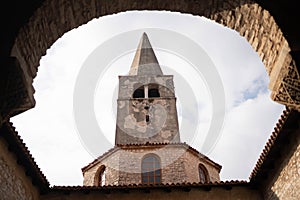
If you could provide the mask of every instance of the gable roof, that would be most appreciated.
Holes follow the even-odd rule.
[[[119,144],[106,152],[84,167],[82,168],[82,172],[83,172],[90,168],[94,166],[102,160],[108,156],[121,149],[143,148],[159,148],[167,146],[173,147],[177,147],[184,148],[192,153],[197,156],[198,156],[216,167],[218,170],[219,171],[221,170],[222,166],[217,163],[213,161],[209,158],[187,144],[185,143],[148,143],[148,142],[144,144]]]

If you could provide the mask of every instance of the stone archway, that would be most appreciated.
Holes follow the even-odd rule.
[[[16,57],[23,71],[23,75],[26,86],[22,88],[22,92],[26,94],[23,101],[12,109],[19,110],[26,110],[32,108],[35,104],[33,96],[34,90],[31,84],[37,73],[40,58],[45,54],[47,49],[60,37],[66,32],[83,24],[91,20],[102,16],[130,10],[165,10],[204,16],[239,32],[241,36],[245,37],[259,55],[263,62],[270,78],[270,82],[269,87],[272,92],[271,97],[273,100],[286,106],[300,110],[300,97],[299,92],[300,78],[295,63],[290,54],[290,48],[288,43],[273,17],[265,10],[256,3],[250,0],[211,0],[207,1],[201,0],[186,1],[178,0],[113,0],[109,1],[89,0],[46,0],[30,19],[27,25],[21,29],[15,41],[11,54],[12,56]]]

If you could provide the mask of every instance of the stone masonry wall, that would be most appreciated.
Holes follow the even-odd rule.
[[[277,199],[284,200],[293,200],[300,199],[300,127],[297,130],[297,139],[291,142],[294,144],[289,144],[289,151],[282,151],[280,154],[287,158],[281,163],[277,163],[276,169],[277,173],[275,175],[271,174],[269,179],[267,183],[263,189],[264,193],[265,200]],[[300,126],[300,122],[298,120],[298,127]]]
[[[220,180],[219,171],[209,162],[205,158],[198,155],[197,157],[195,154],[188,152],[186,152],[183,156],[185,164],[186,173],[188,177],[189,182],[200,182],[198,171],[199,164],[201,164],[205,166],[208,172],[209,180],[211,182],[219,182]]]
[[[221,24],[239,32],[241,36],[245,37],[262,60],[266,68],[266,70],[270,78],[269,89],[272,91],[271,96],[272,100],[300,110],[300,102],[298,97],[299,89],[296,89],[300,83],[300,76],[295,63],[290,54],[291,50],[282,32],[269,12],[263,9],[257,4],[245,4],[234,9],[226,9],[223,11],[212,14],[210,18]]]
[[[287,83],[292,83],[292,86],[299,84],[299,74],[290,54],[290,48],[283,34],[270,13],[251,0],[211,0],[207,1],[197,0],[192,1],[172,0],[138,0],[113,0],[109,1],[87,0],[69,1],[71,0],[48,0],[38,9],[29,21],[27,26],[23,27],[16,38],[14,47],[12,51],[12,56],[16,56],[20,62],[28,83],[27,87],[31,90],[33,79],[36,76],[40,58],[46,54],[46,50],[60,37],[66,32],[83,24],[95,18],[106,15],[132,10],[165,10],[191,14],[206,17],[237,31],[247,40],[258,53],[262,60],[270,77],[270,88],[272,91],[272,99],[280,103],[294,107],[299,110],[299,101],[294,94],[296,90]],[[32,97],[34,91],[31,91]]]
[[[176,98],[147,98],[145,99],[119,100],[118,103],[117,124],[116,135],[116,144],[131,144],[140,143],[144,144],[147,142],[154,143],[158,143],[179,142],[178,121],[177,115],[176,104]],[[148,115],[149,122],[146,121],[146,115]],[[148,109],[144,108],[148,105]]]
[[[31,180],[28,176],[25,175],[25,170],[21,166],[17,164],[16,157],[12,153],[8,151],[8,147],[6,143],[0,137],[0,195],[0,200],[39,200],[39,194],[36,188],[32,185]]]
[[[98,163],[83,173],[83,185],[86,186],[92,186],[96,185],[95,180],[97,180],[98,179],[94,176],[97,174],[97,170],[101,167],[105,166],[105,185],[118,185],[119,179],[119,162],[120,152],[118,152],[118,148],[114,149],[111,150],[115,153],[111,153],[109,157],[105,157],[101,159]]]
[[[199,163],[201,163],[207,168],[211,182],[220,181],[218,168],[211,162],[198,153],[198,156],[184,145],[177,145],[145,146],[137,145],[138,146],[122,147],[100,159],[99,162],[87,170],[84,174],[84,185],[94,185],[95,175],[97,171],[102,165],[106,165],[106,181],[105,185],[118,185],[141,184],[141,162],[143,157],[147,154],[153,154],[158,155],[161,161],[162,175],[161,179],[163,184],[191,182],[199,182],[198,167]]]

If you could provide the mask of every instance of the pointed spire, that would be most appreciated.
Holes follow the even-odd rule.
[[[160,67],[156,57],[149,40],[147,34],[144,32],[141,38],[137,49],[130,69],[129,74],[130,75],[163,75],[162,71]]]

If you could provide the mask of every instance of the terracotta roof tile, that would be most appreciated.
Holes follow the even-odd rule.
[[[204,155],[194,148],[188,145],[187,143],[183,142],[166,143],[152,143],[146,142],[148,143],[140,144],[119,144],[116,146],[121,147],[126,147],[143,146],[168,146],[166,145],[173,146],[181,146],[185,147],[185,148],[190,150],[196,154],[201,156],[206,159],[210,161],[214,164],[218,166],[221,169],[222,166],[217,163],[216,163],[206,156]]]
[[[88,191],[104,190],[108,190],[113,189],[117,190],[130,189],[162,189],[166,188],[170,189],[194,187],[196,188],[207,187],[216,187],[237,186],[245,186],[249,185],[249,182],[245,181],[233,180],[229,181],[212,182],[206,183],[196,182],[190,183],[191,182],[182,183],[171,183],[150,185],[144,184],[138,184],[118,185],[97,186],[55,186],[51,187],[51,190],[62,191],[83,191],[90,190]]]
[[[2,125],[0,129],[0,137],[3,137],[8,144],[8,149],[16,155],[18,164],[19,164],[25,168],[26,174],[32,178],[32,183],[38,187],[40,189],[41,193],[46,192],[49,188],[49,183],[45,176],[40,169],[36,163],[34,159],[22,139],[18,134],[15,128],[11,122],[7,122],[3,124]]]
[[[100,156],[94,160],[90,163],[83,167],[82,168],[81,170],[84,171],[88,169],[88,168],[92,166],[98,161],[105,157],[105,156],[110,154],[111,153],[116,151],[120,149],[120,148],[116,146],[110,149]]]
[[[81,169],[84,171],[91,167],[95,164],[100,160],[111,153],[112,153],[120,149],[128,148],[145,147],[153,147],[168,146],[166,145],[173,146],[180,146],[190,150],[197,155],[202,157],[208,160],[219,168],[220,171],[222,167],[222,166],[217,163],[213,161],[209,158],[198,151],[194,148],[185,143],[152,143],[146,142],[148,143],[141,143],[123,144],[118,144],[114,147],[110,149],[106,152],[87,165]]]

